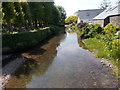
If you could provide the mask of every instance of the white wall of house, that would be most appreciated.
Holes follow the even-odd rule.
[[[77,23],[80,23],[81,21],[79,17],[78,18]]]

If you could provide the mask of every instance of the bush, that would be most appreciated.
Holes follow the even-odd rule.
[[[73,30],[77,30],[77,26],[73,24],[69,27]]]
[[[81,22],[77,24],[78,29],[79,28],[82,28],[86,26],[84,25],[88,24],[86,23]]]
[[[111,57],[117,60],[120,60],[120,39],[116,39],[112,41],[111,46],[111,48],[109,45],[109,48],[111,52]]]
[[[87,25],[79,30],[81,32],[81,36],[83,39],[87,38],[91,38],[96,36],[97,34],[102,33],[103,30],[101,26],[97,24],[96,25],[90,24],[91,25]]]
[[[80,34],[84,37],[82,38],[86,38],[86,37],[90,39],[84,39],[83,41],[85,44],[89,49],[93,49],[97,50],[96,53],[97,57],[104,58],[105,58],[109,59],[112,63],[118,67],[118,65],[120,62],[120,33],[119,33],[115,35],[116,32],[119,31],[120,31],[120,28],[119,28],[115,26],[111,24],[113,23],[110,23],[104,27],[104,30],[100,29],[102,28],[96,25],[95,26],[93,25],[88,25],[81,29],[80,30],[81,33]],[[117,67],[116,70],[118,70]],[[118,75],[117,71],[116,72]]]
[[[105,34],[112,35],[113,35],[120,29],[118,28],[111,23],[110,23],[104,27]]]

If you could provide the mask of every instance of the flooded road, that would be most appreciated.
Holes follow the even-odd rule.
[[[110,69],[104,66],[100,63],[100,59],[95,57],[93,53],[89,51],[83,46],[84,47],[83,49],[80,42],[79,44],[79,40],[76,33],[68,33],[64,34],[61,34],[56,36],[52,38],[48,41],[43,44],[45,45],[39,46],[30,51],[20,54],[24,57],[28,59],[11,77],[11,78],[6,86],[6,88],[113,88],[118,87],[118,80],[112,73]]]

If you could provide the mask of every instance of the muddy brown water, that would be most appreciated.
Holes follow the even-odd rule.
[[[41,46],[39,46],[28,52],[22,53],[21,55],[28,59],[15,73],[16,74],[11,75],[11,78],[8,83],[5,87],[8,88],[114,88],[118,87],[118,78],[113,75],[111,69],[105,66],[104,66],[100,63],[100,59],[95,57],[93,53],[87,50],[87,49],[78,38],[76,33],[67,33],[65,34],[61,34],[56,36],[52,38],[43,45]]]

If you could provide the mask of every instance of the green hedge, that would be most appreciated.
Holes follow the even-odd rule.
[[[50,29],[52,33],[52,34],[56,34],[61,31],[65,31],[63,27],[55,26],[52,25],[51,24]]]
[[[12,52],[19,50],[23,50],[23,49],[31,47],[37,44],[41,41],[42,41],[51,35],[54,34],[58,33],[60,29],[58,29],[60,28],[56,26],[52,26],[48,29],[40,30],[41,29],[37,30],[36,30],[33,32],[22,32],[14,34],[3,34],[2,37],[2,48],[8,47],[9,48],[13,51]],[[4,49],[3,52],[4,54]]]

